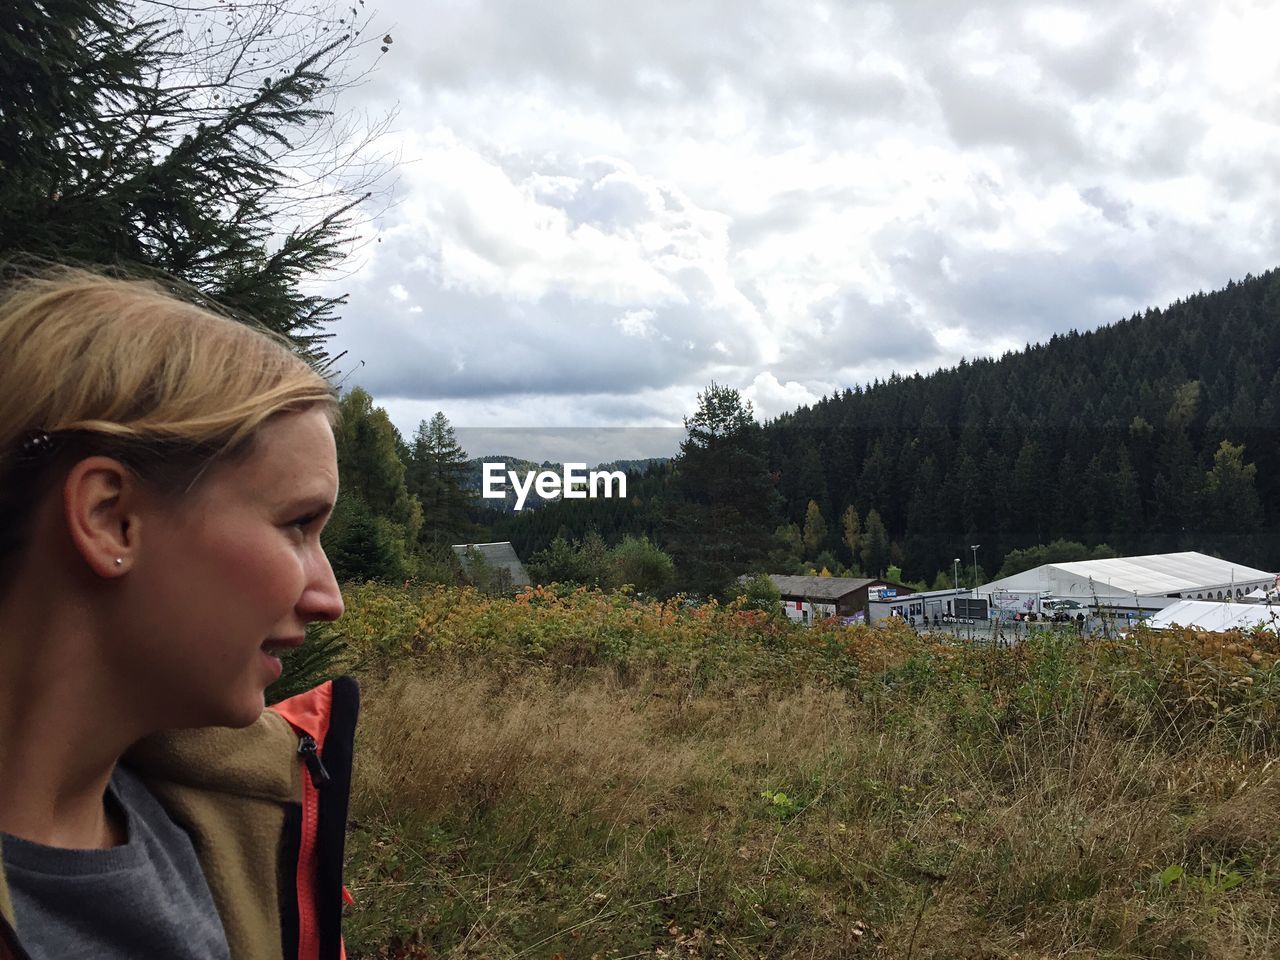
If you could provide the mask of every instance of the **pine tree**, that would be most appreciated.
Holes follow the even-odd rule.
[[[676,563],[680,588],[701,593],[720,593],[726,590],[736,576],[764,562],[780,511],[780,500],[764,456],[762,436],[749,401],[744,401],[736,389],[713,383],[698,395],[698,409],[684,421],[687,433],[675,465],[666,519],[667,543]]]
[[[1041,518],[1048,503],[1045,491],[1048,481],[1048,472],[1040,445],[1034,440],[1028,439],[1021,445],[1014,464],[1010,495],[1010,506],[1014,514],[1019,518],[1016,529],[1012,531],[1016,539],[1026,542],[1036,543],[1042,541],[1045,531]]]
[[[330,109],[360,32],[291,0],[252,0],[236,5],[177,5],[117,0],[53,0],[43,4],[14,4],[4,15],[0,79],[0,259],[37,258],[100,266],[182,281],[188,296],[212,298],[236,315],[253,319],[290,338],[313,360],[323,360],[324,327],[345,299],[304,290],[301,282],[322,275],[343,259],[350,236],[349,216],[373,183],[359,166],[345,167],[335,151],[352,136]]]
[[[464,487],[469,470],[466,453],[457,442],[454,430],[443,412],[437,412],[430,421],[421,421],[408,452],[406,478],[408,490],[421,504],[423,519],[419,540],[424,544],[435,547],[467,541],[473,537],[475,528],[468,517],[477,499],[475,491]]]
[[[1160,538],[1161,550],[1188,549],[1190,545],[1187,528],[1196,528],[1195,508],[1202,483],[1202,476],[1197,469],[1196,456],[1191,430],[1192,424],[1199,410],[1200,381],[1188,381],[1177,385],[1165,417],[1166,427],[1162,443],[1156,453],[1157,471],[1152,485],[1153,505],[1152,515],[1154,531]]]
[[[826,500],[826,483],[823,469],[820,430],[797,432],[789,465],[782,470],[782,494],[786,501],[786,510],[789,517],[798,517],[804,514],[809,503],[817,502],[820,508]]]
[[[850,552],[853,564],[857,564],[860,553],[860,549],[862,534],[862,527],[858,512],[855,506],[850,504],[841,516],[842,540]]]
[[[1256,489],[1257,468],[1254,463],[1244,463],[1244,447],[1223,439],[1214,454],[1214,465],[1205,478],[1203,493],[1206,525],[1210,531],[1229,533],[1246,533],[1255,529],[1261,522],[1261,505]]]
[[[414,548],[422,522],[422,511],[417,499],[410,494],[405,482],[405,468],[398,455],[399,434],[383,408],[375,407],[370,395],[358,386],[341,398],[339,423],[335,435],[342,485],[333,516],[326,531],[326,547],[339,556],[347,556],[363,567],[346,571],[352,579],[404,579],[416,573]]]
[[[884,452],[880,439],[875,439],[870,445],[864,463],[858,487],[860,502],[865,502],[868,509],[877,508],[882,504],[889,502],[894,496],[890,462]]]
[[[766,559],[767,568],[770,572],[782,574],[798,574],[802,568],[803,540],[799,527],[792,522],[777,527],[774,532]]]
[[[886,529],[877,510],[873,509],[868,513],[862,539],[861,556],[863,569],[870,576],[881,576],[890,562],[890,544]]]
[[[827,526],[817,502],[811,499],[807,505],[803,534],[803,540],[806,556],[815,557],[823,548],[827,534]]]

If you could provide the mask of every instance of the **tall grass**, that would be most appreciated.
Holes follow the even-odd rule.
[[[746,611],[640,603],[590,592],[530,591],[517,601],[485,598],[465,590],[393,591],[364,587],[350,595],[345,640],[365,658],[366,711],[361,724],[350,848],[354,907],[346,923],[351,957],[1231,957],[1275,957],[1280,939],[1280,765],[1275,764],[1275,649],[1268,637],[1140,636],[1109,642],[1049,633],[1011,650],[956,646],[895,628],[796,628]]]

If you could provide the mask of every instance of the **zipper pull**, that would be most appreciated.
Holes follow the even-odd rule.
[[[331,776],[325,767],[317,751],[316,741],[310,736],[304,734],[300,740],[298,751],[309,771],[314,785],[318,788],[323,786],[331,781]]]

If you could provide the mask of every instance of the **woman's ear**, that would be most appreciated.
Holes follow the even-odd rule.
[[[140,489],[136,476],[118,460],[103,456],[93,456],[80,461],[70,469],[63,486],[64,513],[72,542],[91,570],[102,578],[115,578],[131,568],[136,552],[139,530],[138,513]]]

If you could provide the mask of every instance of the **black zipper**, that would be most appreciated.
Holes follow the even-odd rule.
[[[298,751],[308,769],[315,787],[320,788],[331,782],[332,778],[325,766],[317,750],[317,742],[309,735],[304,734],[300,739]]]

